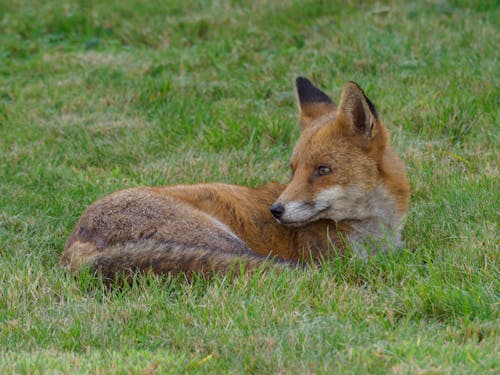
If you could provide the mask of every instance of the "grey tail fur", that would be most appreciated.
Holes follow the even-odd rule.
[[[103,252],[92,257],[91,266],[94,273],[100,275],[107,280],[115,280],[120,277],[130,278],[136,273],[152,272],[156,274],[174,274],[183,273],[188,274],[195,273],[205,276],[213,274],[225,274],[230,272],[238,273],[242,270],[251,270],[261,267],[266,268],[294,268],[300,266],[296,263],[272,257],[266,257],[249,251],[245,252],[240,251],[233,253],[207,247],[179,243],[174,241],[151,239],[143,239],[136,242],[119,243],[108,248]]]

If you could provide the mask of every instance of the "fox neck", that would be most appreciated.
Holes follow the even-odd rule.
[[[374,254],[379,251],[386,251],[395,247],[402,247],[401,232],[404,215],[397,214],[395,202],[383,185],[379,185],[367,196],[366,200],[355,216],[357,219],[344,219],[342,222],[349,225],[353,230],[347,234],[347,240],[355,254],[363,258]]]

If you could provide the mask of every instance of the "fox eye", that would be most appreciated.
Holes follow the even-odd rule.
[[[322,166],[318,166],[316,170],[316,174],[319,176],[323,176],[327,175],[331,173],[331,169],[329,167],[321,165]]]

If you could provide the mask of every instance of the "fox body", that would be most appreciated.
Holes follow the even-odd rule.
[[[347,245],[362,257],[379,250],[402,245],[400,234],[409,199],[409,188],[404,165],[389,147],[387,129],[381,121],[372,103],[355,83],[350,82],[345,85],[338,106],[323,92],[306,79],[300,77],[295,81],[300,115],[301,134],[291,157],[292,177],[288,185],[272,183],[256,189],[225,184],[207,184],[133,188],[117,192],[94,203],[84,212],[67,242],[60,263],[73,272],[89,266],[107,278],[139,271],[151,271],[158,274],[183,272],[210,273],[227,273],[237,263],[243,264],[247,270],[267,264],[276,267],[295,265],[305,261],[318,261],[344,251]]]

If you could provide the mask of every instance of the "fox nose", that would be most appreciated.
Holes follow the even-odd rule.
[[[281,217],[285,210],[285,207],[280,203],[274,203],[270,208],[270,210],[273,216],[277,219],[278,219]]]

